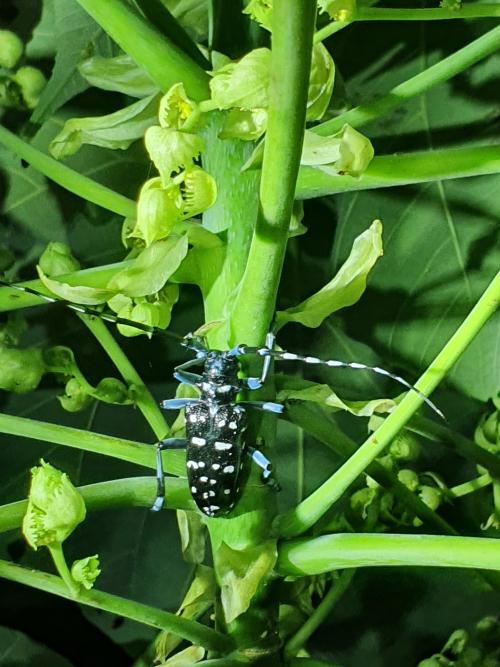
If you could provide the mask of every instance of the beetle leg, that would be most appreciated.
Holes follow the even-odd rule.
[[[253,447],[248,447],[247,450],[252,459],[262,470],[261,478],[264,484],[268,485],[275,491],[279,491],[281,488],[279,484],[272,474],[272,464],[261,451]]]
[[[176,370],[173,375],[175,379],[181,383],[193,386],[197,386],[202,380],[202,376],[197,374],[184,371]]]
[[[200,402],[200,399],[194,398],[176,398],[172,399],[167,399],[160,402],[160,407],[167,410],[178,410],[187,407],[187,406],[196,404]]]
[[[161,510],[163,506],[165,497],[165,484],[164,479],[165,475],[163,466],[163,462],[161,452],[165,449],[181,449],[187,447],[187,440],[182,438],[167,438],[157,443],[156,448],[156,465],[157,487],[157,495],[151,510],[157,512]]]
[[[257,409],[261,411],[279,414],[283,413],[284,409],[284,406],[278,403],[271,402],[267,401],[240,401],[237,405],[242,405]]]

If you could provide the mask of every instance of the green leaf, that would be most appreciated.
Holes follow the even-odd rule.
[[[201,661],[205,655],[205,649],[199,646],[193,645],[181,651],[163,663],[160,667],[188,667]]]
[[[176,514],[181,540],[181,545],[184,558],[189,563],[201,564],[205,558],[206,540],[206,528],[200,513],[196,511],[192,512],[190,511],[178,510]]]
[[[131,297],[146,296],[160,291],[170,276],[177,270],[187,253],[188,247],[187,237],[171,235],[166,239],[154,243],[147,248],[125,269],[114,276],[108,284],[109,288]]]
[[[355,239],[350,255],[333,279],[318,292],[296,306],[283,311],[277,311],[276,324],[278,329],[290,322],[297,322],[312,328],[318,327],[324,319],[341,308],[351,305],[357,301],[363,293],[366,287],[367,276],[377,260],[383,254],[382,247],[382,223],[378,219],[372,223],[371,227]]]
[[[261,544],[242,550],[233,549],[223,542],[214,554],[214,558],[216,562],[221,592],[221,601],[226,623],[230,623],[248,609],[254,596],[262,585],[268,580],[277,558],[276,542],[272,539]]]
[[[40,20],[34,29],[30,40],[26,45],[26,55],[29,59],[36,60],[43,58],[51,58],[55,56],[57,49],[57,43],[55,35],[55,11],[54,4],[55,0],[44,0],[42,7],[42,14]]]
[[[272,30],[272,8],[273,10],[272,0],[250,0],[243,11],[244,14],[249,14],[252,19],[256,21],[265,29],[271,32]]]
[[[87,84],[78,71],[78,66],[83,57],[99,52],[103,55],[111,55],[112,46],[109,38],[93,19],[73,0],[54,0],[55,26],[55,32],[54,37],[57,50],[54,68],[52,74],[35,110],[32,117],[33,122],[41,123],[70,99],[87,88]]]
[[[71,249],[65,244],[58,242],[52,242],[47,245],[39,260],[39,265],[44,274],[51,276],[61,275],[77,271],[81,268],[80,263],[75,259],[71,253]]]
[[[121,54],[114,57],[108,58],[97,55],[89,58],[79,64],[78,71],[87,81],[91,85],[104,90],[119,92],[132,97],[142,98],[155,96],[158,92],[158,88],[144,70],[138,66],[128,54]]]
[[[133,403],[129,390],[125,384],[116,378],[109,377],[100,380],[94,391],[90,392],[90,395],[94,398],[110,404],[119,405],[124,405]]]
[[[79,118],[73,118],[67,121],[62,130],[52,141],[49,148],[52,155],[57,159],[63,159],[77,152],[84,143],[111,149],[126,149],[135,141],[142,138],[147,129],[151,127],[156,120],[158,101],[157,96],[151,96],[140,100],[129,106],[107,115],[95,117]]]

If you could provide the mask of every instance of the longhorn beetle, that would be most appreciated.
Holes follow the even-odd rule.
[[[245,441],[245,432],[247,424],[247,407],[280,415],[285,406],[271,401],[237,401],[238,394],[244,390],[256,390],[263,386],[269,374],[271,361],[298,361],[303,363],[358,370],[366,370],[391,378],[416,393],[444,420],[444,415],[430,399],[403,378],[382,368],[369,366],[361,363],[322,359],[274,349],[274,334],[268,333],[264,347],[252,347],[242,344],[224,352],[207,348],[203,338],[189,334],[183,338],[181,344],[195,353],[195,357],[174,368],[174,377],[181,383],[193,386],[199,391],[199,397],[166,399],[159,404],[166,410],[185,410],[186,438],[167,438],[157,443],[157,495],[152,510],[159,511],[164,504],[165,488],[161,450],[183,448],[187,450],[187,477],[193,499],[200,510],[209,517],[223,516],[231,511],[238,497],[241,471],[247,455],[262,469],[262,481],[278,488],[272,476],[272,465],[263,453]],[[133,327],[151,334],[176,335],[159,328],[136,322],[43,294],[34,289],[0,280],[0,285],[31,294],[49,303],[62,303],[72,310],[99,317],[107,321]],[[264,358],[260,377],[239,378],[242,369],[240,357],[252,355]],[[202,375],[188,371],[193,365],[203,364]]]

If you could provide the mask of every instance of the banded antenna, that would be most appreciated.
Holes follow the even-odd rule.
[[[0,279],[0,285],[22,292],[32,295],[48,303],[61,304],[67,308],[78,313],[97,317],[108,322],[126,326],[132,327],[147,333],[157,335],[161,335],[178,340],[183,340],[183,337],[178,334],[153,326],[120,317],[111,313],[98,310],[87,306],[76,304],[60,298],[46,295],[32,288],[16,284],[10,283],[4,280]]]
[[[240,345],[233,349],[232,353],[236,355],[256,354],[264,357],[264,359],[271,357],[279,361],[297,361],[313,365],[320,365],[332,368],[347,368],[355,370],[366,370],[389,378],[397,382],[415,393],[440,417],[446,421],[446,418],[441,410],[422,392],[402,377],[377,366],[370,366],[362,363],[354,362],[348,362],[337,360],[325,360],[312,356],[303,356],[292,352],[274,350],[271,346],[266,346],[259,348],[249,347],[245,345]]]

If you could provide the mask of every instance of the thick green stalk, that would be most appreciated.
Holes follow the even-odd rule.
[[[278,569],[282,575],[291,575],[295,576],[312,575],[339,569],[358,567],[391,566],[419,566],[469,568],[500,571],[500,540],[487,538],[421,535],[385,534],[344,534],[340,533],[311,539],[305,539],[282,543],[279,550]]]
[[[133,366],[103,321],[93,316],[78,314],[80,318],[93,334],[113,362],[127,384],[133,388],[134,402],[142,413],[156,436],[157,440],[164,439],[169,432],[169,428],[157,403]]]
[[[136,211],[136,203],[122,195],[77,172],[38,150],[0,125],[0,143],[27,162],[38,171],[62,187],[84,199],[125,217],[135,217]]]
[[[171,42],[122,0],[76,0],[83,8],[110,36],[113,40],[143,68],[163,92],[167,91],[174,83],[182,82],[189,97],[195,100],[200,101],[209,97],[208,75],[178,47]]]
[[[358,128],[371,121],[376,119],[403,104],[408,100],[428,90],[432,87],[448,80],[471,67],[475,63],[495,52],[500,46],[500,26],[486,33],[459,50],[404,82],[396,86],[392,90],[378,98],[343,113],[338,116],[315,127],[311,131],[324,136],[335,133],[342,128],[345,123]],[[402,11],[406,10],[364,9],[365,12]],[[445,10],[407,10],[412,12],[427,11],[443,12]],[[496,9],[500,16],[500,4]]]
[[[136,442],[92,432],[5,414],[0,414],[0,433],[23,437],[65,446],[85,451],[97,453],[133,463],[152,469],[156,469],[155,448],[151,445]],[[185,466],[180,456],[175,452],[169,452],[168,457],[164,456],[165,471],[180,476],[185,475]]]
[[[296,197],[300,199],[307,199],[346,192],[401,186],[411,184],[500,173],[500,145],[493,145],[455,149],[445,149],[432,151],[380,156],[374,158],[364,173],[358,177],[328,173],[319,168],[301,167],[298,178]]]
[[[175,614],[160,610],[150,606],[97,590],[86,591],[82,590],[77,597],[79,603],[130,619],[151,627],[161,630],[167,630],[205,648],[223,652],[231,650],[233,646],[231,639],[208,627],[198,622],[183,618]],[[31,569],[27,569],[15,564],[0,560],[0,577],[39,589],[64,598],[73,599],[65,584],[59,577]]]
[[[123,507],[138,507],[151,508],[156,496],[156,477],[150,476],[112,480],[79,487],[78,489],[84,499],[87,510],[92,511],[105,510]],[[193,503],[187,487],[185,479],[166,478],[165,482],[166,488],[165,509],[193,509]],[[19,501],[0,506],[0,534],[20,527],[27,508],[27,500]]]
[[[350,485],[385,448],[409,420],[422,403],[422,398],[411,390],[383,423],[343,465],[320,487],[295,508],[281,517],[278,526],[281,536],[291,536],[300,534],[312,526],[342,495]],[[470,313],[415,385],[422,392],[428,396],[445,376],[491,315],[496,311],[500,298],[500,273],[499,271]]]
[[[244,340],[250,345],[262,343],[274,313],[275,303],[287,241],[303,139],[313,34],[316,9],[316,3],[311,0],[298,0],[292,3],[282,0],[278,0],[273,7],[273,20],[276,28],[273,32],[271,72],[269,98],[268,121],[263,160],[260,190],[260,207],[248,259],[232,317],[232,336],[234,341]]]
[[[343,594],[349,586],[353,578],[356,571],[352,569],[346,569],[341,574],[338,580],[333,582],[330,589],[310,616],[294,635],[289,639],[285,646],[285,654],[288,656],[295,656],[298,652],[306,643],[311,636],[316,630],[326,619]]]
[[[354,22],[371,21],[427,21],[461,19],[492,18],[500,16],[500,6],[496,4],[483,4],[475,3],[471,5],[465,6],[458,10],[441,8],[421,9],[404,9],[360,7],[348,20],[339,20],[331,22],[316,32],[314,38],[315,43],[321,42]]]

